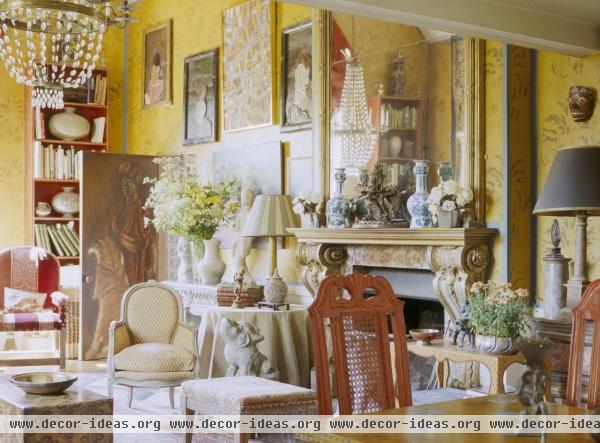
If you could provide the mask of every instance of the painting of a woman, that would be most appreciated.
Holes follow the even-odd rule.
[[[144,76],[143,103],[144,107],[150,107],[158,105],[171,104],[171,24],[169,22],[144,33]]]

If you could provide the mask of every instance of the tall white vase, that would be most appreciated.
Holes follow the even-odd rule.
[[[219,253],[219,247],[220,241],[216,239],[212,239],[210,240],[204,240],[205,253],[203,258],[196,266],[196,273],[200,278],[203,284],[216,284],[220,283],[226,268],[226,264],[221,259]]]
[[[180,237],[178,241],[177,250],[177,256],[179,260],[179,265],[177,271],[177,278],[178,282],[185,283],[193,283],[193,269],[191,251],[191,246],[189,241],[182,237]]]

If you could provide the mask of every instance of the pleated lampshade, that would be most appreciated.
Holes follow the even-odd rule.
[[[292,209],[292,205],[290,197],[286,195],[273,195],[261,194],[256,197],[245,224],[242,230],[242,236],[253,237],[278,237],[291,235],[286,229],[299,227],[297,218]]]

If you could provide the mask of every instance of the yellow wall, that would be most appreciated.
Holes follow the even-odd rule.
[[[500,227],[504,216],[503,205],[503,164],[504,160],[503,147],[503,70],[504,60],[503,43],[488,41],[486,45],[485,68],[485,100],[486,104],[485,121],[486,129],[485,133],[486,163],[486,180],[485,184],[486,196],[486,222],[494,227]],[[502,268],[503,256],[502,243],[505,239],[500,234],[494,242],[493,251],[494,261],[492,265],[491,279],[498,281],[502,280]]]
[[[0,124],[0,205],[2,215],[0,219],[0,248],[21,244],[24,240],[24,177],[23,173],[24,161],[24,88],[13,81],[2,66],[0,70],[0,113],[1,117]]]
[[[578,85],[597,87],[599,75],[600,59],[598,55],[579,58],[547,52],[538,52],[538,92],[537,96],[538,122],[537,128],[538,146],[538,156],[536,160],[538,165],[538,193],[542,189],[556,152],[560,147],[580,145],[600,145],[600,109],[597,103],[594,115],[586,122],[574,122],[568,109],[569,86]],[[588,265],[590,281],[600,277],[600,219],[592,217],[588,221]],[[538,250],[537,271],[539,286],[541,290],[544,274],[542,257],[551,246],[550,239],[550,228],[553,217],[540,217],[536,218],[538,226]],[[561,229],[563,254],[567,257],[573,257],[575,241],[575,218],[562,217],[558,219]],[[543,295],[540,289],[539,296]]]
[[[210,179],[211,172],[212,152],[225,147],[236,147],[279,140],[285,143],[284,156],[289,157],[304,157],[312,155],[312,130],[281,134],[277,125],[229,134],[221,132],[223,124],[219,124],[219,142],[188,147],[182,145],[183,94],[183,70],[185,57],[217,47],[221,58],[219,70],[219,87],[222,87],[222,57],[223,41],[222,18],[223,10],[244,2],[239,0],[225,0],[217,2],[210,0],[179,0],[176,7],[166,8],[161,0],[145,0],[134,13],[139,22],[129,26],[128,108],[128,152],[132,154],[162,155],[193,151],[197,156],[199,169],[203,178]],[[143,31],[169,19],[173,22],[173,105],[142,110],[143,64]],[[280,33],[282,28],[308,20],[312,15],[312,9],[294,5],[276,3],[276,67],[273,88],[278,98],[279,88]],[[279,272],[286,280],[302,287],[294,254],[294,244],[290,241],[285,250],[279,250]],[[266,249],[254,249],[248,260],[253,275],[259,278],[266,277],[268,270],[268,253]],[[113,70],[113,62],[118,63],[118,53],[113,52],[108,62]],[[229,250],[221,250],[225,261],[229,261]],[[277,107],[274,113],[277,121],[279,115]],[[231,277],[227,272],[225,278]]]

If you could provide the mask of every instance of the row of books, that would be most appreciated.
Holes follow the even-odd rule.
[[[380,111],[380,124],[383,128],[406,129],[414,129],[417,125],[417,108],[415,107],[406,106],[398,108],[391,104],[387,103],[382,105]]]
[[[34,150],[34,178],[39,179],[65,179],[70,180],[74,179],[79,180],[81,175],[81,164],[82,151],[76,151],[73,146],[64,149],[60,144],[56,149],[52,144],[44,146],[40,141],[34,141],[33,152]]]
[[[59,223],[55,225],[43,224],[34,224],[36,246],[40,247],[57,255],[62,257],[67,256],[75,257],[79,255],[79,236],[75,230],[73,221],[66,224]]]
[[[99,74],[89,78],[86,83],[82,84],[77,88],[64,88],[64,101],[67,102],[81,103],[102,105],[106,105],[107,81],[107,77]]]

